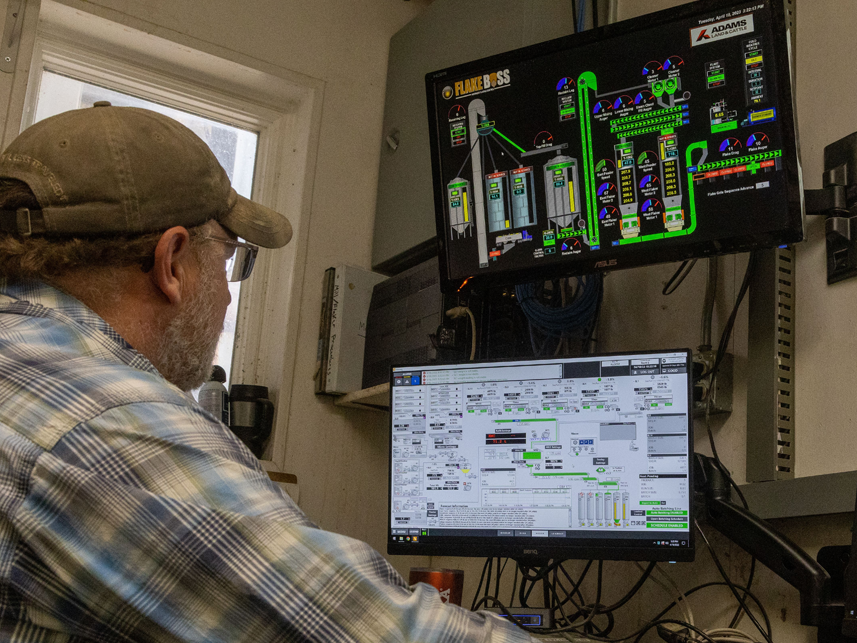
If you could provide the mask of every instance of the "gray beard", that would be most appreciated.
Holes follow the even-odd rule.
[[[160,340],[155,364],[162,376],[183,391],[190,391],[199,387],[209,378],[220,334],[223,328],[224,320],[215,318],[215,290],[217,286],[217,271],[203,260],[202,271],[197,290],[187,300],[176,316],[165,329]]]

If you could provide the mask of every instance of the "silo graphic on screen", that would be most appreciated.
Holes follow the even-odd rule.
[[[547,164],[544,169],[546,198],[548,219],[559,229],[574,227],[575,220],[580,218],[581,211],[578,184],[579,186],[577,160],[563,155],[558,155]]]
[[[490,233],[506,230],[512,227],[508,209],[507,188],[508,173],[504,171],[485,175],[485,188],[487,209],[488,229]]]
[[[461,178],[455,178],[447,185],[447,201],[449,208],[450,234],[453,239],[472,234],[472,222],[473,202],[469,181]]]
[[[525,167],[510,171],[510,184],[512,211],[512,224],[515,229],[535,224],[535,199],[533,180],[533,167]]]

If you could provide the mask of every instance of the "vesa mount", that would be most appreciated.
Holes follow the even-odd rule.
[[[827,279],[829,285],[852,277],[857,276],[857,131],[825,147],[824,160],[823,189],[804,190],[806,214],[824,215],[826,219]]]
[[[807,553],[765,521],[732,501],[729,480],[714,459],[697,453],[694,460],[695,487],[704,513],[704,520],[765,565],[773,572],[800,592],[800,624],[818,627],[818,643],[852,643],[857,640],[857,531],[852,538],[851,546],[822,548],[818,556],[819,562],[811,558]]]

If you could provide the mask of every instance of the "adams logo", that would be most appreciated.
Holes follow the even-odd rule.
[[[705,44],[722,39],[728,38],[753,32],[754,28],[753,14],[742,17],[710,24],[703,27],[695,28],[690,30],[691,45],[694,46]]]
[[[445,87],[442,94],[445,99],[449,99],[453,97],[459,97],[491,90],[510,84],[510,78],[509,69],[505,69],[499,71],[470,78],[455,82],[453,87]]]

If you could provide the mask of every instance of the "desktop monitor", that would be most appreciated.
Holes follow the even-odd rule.
[[[583,559],[690,561],[694,557],[692,460],[691,352],[684,349],[596,356],[397,366],[391,368],[391,385],[388,554],[510,557],[520,561]]]
[[[431,73],[426,78],[437,234],[444,292],[485,284],[507,284],[770,247],[800,241],[803,236],[802,195],[791,90],[789,28],[783,0],[705,0]]]

